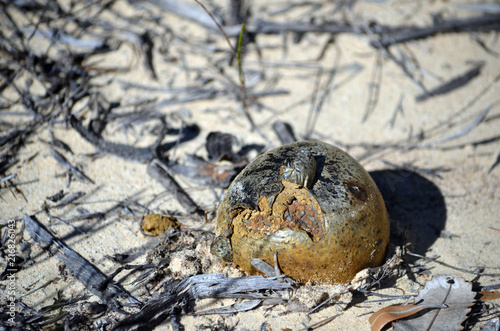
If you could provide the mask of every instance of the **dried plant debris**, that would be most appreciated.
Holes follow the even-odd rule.
[[[123,308],[124,304],[120,300],[126,299],[130,303],[138,306],[142,303],[126,291],[122,286],[106,276],[96,267],[76,252],[69,247],[61,240],[51,234],[48,229],[33,216],[24,215],[23,219],[27,232],[37,244],[52,254],[57,254],[57,257],[65,264],[67,269],[91,292],[98,297],[110,308],[118,312],[124,313]]]
[[[235,151],[238,142],[235,136],[227,133],[219,132],[210,132],[207,137],[205,147],[207,152],[208,160],[196,155],[187,154],[185,164],[175,160],[168,160],[168,168],[176,174],[185,177],[198,184],[203,186],[227,188],[239,172],[247,165],[248,161],[247,154],[254,150],[258,151],[262,150],[264,146],[256,145],[252,146],[246,145],[242,146],[239,151]]]
[[[235,278],[227,278],[222,274],[203,274],[192,276],[179,281],[174,281],[165,285],[164,292],[154,299],[150,300],[140,312],[123,320],[117,325],[116,330],[139,330],[150,329],[168,319],[176,315],[175,309],[187,311],[190,311],[194,300],[198,300],[204,298],[233,298],[252,299],[249,303],[243,304],[233,309],[243,309],[247,310],[255,307],[259,304],[261,299],[276,297],[273,293],[275,291],[290,289],[291,285],[275,279],[270,279],[259,276],[255,276]]]
[[[425,94],[418,95],[416,98],[416,102],[422,102],[432,97],[448,93],[469,83],[471,80],[480,75],[483,65],[481,64],[468,71],[462,75],[458,76],[438,87],[437,87]]]
[[[278,137],[282,145],[287,145],[293,143],[297,141],[297,139],[295,136],[292,126],[288,123],[281,121],[278,120],[273,123],[272,127],[274,131]]]
[[[217,163],[209,162],[198,156],[194,155],[186,155],[186,163],[184,164],[173,160],[169,162],[168,166],[171,171],[176,174],[186,178],[193,182],[203,186],[227,188],[239,172],[246,164],[245,162],[239,164]]]
[[[398,320],[393,325],[395,330],[463,330],[462,324],[466,319],[471,307],[474,303],[474,298],[476,293],[472,291],[472,284],[467,282],[462,278],[458,278],[447,275],[434,275],[432,279],[426,283],[424,289],[419,290],[419,294],[415,298],[416,305],[394,306],[386,307],[378,311],[370,317],[372,331],[381,330],[385,324]],[[411,316],[411,319],[403,319]]]
[[[239,161],[240,157],[233,150],[233,145],[237,144],[237,138],[233,135],[227,133],[217,132],[211,132],[207,135],[206,142],[206,148],[208,155],[209,161],[215,162],[223,160],[227,160],[235,163]]]
[[[213,233],[195,229],[190,230],[186,228],[180,229],[171,226],[164,234],[164,238],[151,250],[148,253],[146,259],[149,263],[165,266],[165,275],[174,279],[180,279],[202,273],[207,273],[220,272],[223,268],[221,262],[215,257],[210,254],[210,245],[213,239]]]
[[[299,311],[299,307],[304,309],[310,313],[319,311],[319,308],[323,309],[330,306],[334,306],[338,312],[345,310],[352,300],[353,296],[350,286],[342,284],[330,285],[313,285],[307,284],[296,289],[294,300],[291,302],[300,303],[300,305],[294,307],[289,304],[287,306],[287,311]]]
[[[188,214],[194,214],[200,217],[200,219],[204,217],[205,213],[198,205],[186,192],[178,183],[173,176],[169,174],[169,170],[168,165],[158,160],[153,160],[148,166],[147,170],[149,175],[155,179],[163,185],[168,191],[172,193],[179,202],[181,204]]]
[[[481,291],[478,293],[482,296],[480,296],[481,301],[487,301],[500,299],[500,292],[498,291]]]
[[[376,29],[372,29],[373,33],[380,36],[379,44],[383,47],[387,47],[393,44],[430,37],[440,33],[447,33],[461,31],[488,31],[500,29],[499,18],[498,14],[491,14],[467,19],[456,19],[452,20],[435,22],[432,26],[422,27],[407,26],[395,28],[387,26],[377,25]],[[336,34],[341,33],[359,33],[359,28],[350,24],[341,22],[335,22],[328,24],[321,24],[294,22],[288,22],[282,23],[278,22],[258,20],[254,22],[247,22],[246,28],[249,34],[280,34],[286,32],[296,33],[319,32]],[[175,13],[175,14],[195,22],[201,26],[213,31],[218,31],[218,19],[207,15],[198,7],[194,5],[188,5],[178,1],[147,0],[151,3],[166,11]],[[239,36],[240,31],[240,26],[228,26],[225,30],[226,36],[231,37]]]
[[[481,331],[499,331],[500,329],[500,317],[496,317],[489,322],[482,328],[481,327]]]
[[[241,312],[250,310],[254,309],[262,303],[262,300],[247,300],[249,301],[245,301],[238,303],[233,304],[229,306],[220,308],[208,309],[203,311],[199,311],[195,312],[195,315],[199,315],[222,314],[229,314]]]
[[[59,164],[66,168],[69,173],[73,174],[73,175],[81,180],[86,181],[92,184],[95,184],[95,182],[87,176],[81,171],[76,168],[76,167],[72,166],[69,162],[63,155],[51,148],[50,149],[50,153]]]

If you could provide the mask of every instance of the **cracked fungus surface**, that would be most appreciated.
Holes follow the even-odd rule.
[[[249,274],[259,273],[250,263],[251,258],[260,258],[273,266],[276,251],[281,270],[288,276],[301,282],[330,283],[349,282],[359,270],[381,264],[389,238],[389,223],[385,206],[381,195],[372,179],[359,163],[347,154],[334,146],[316,141],[303,141],[269,151],[252,161],[234,180],[219,207],[217,223],[217,237],[212,246],[212,252],[227,261],[231,261]]]

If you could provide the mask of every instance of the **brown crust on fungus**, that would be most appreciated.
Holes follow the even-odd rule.
[[[254,274],[258,272],[250,263],[251,258],[259,258],[274,265],[274,253],[277,253],[279,266],[286,275],[301,282],[332,283],[349,282],[359,270],[381,264],[389,238],[389,223],[384,202],[375,184],[367,172],[349,155],[333,146],[317,141],[305,141],[281,147],[261,155],[248,165],[232,183],[219,207],[217,226],[217,234],[230,239],[221,251],[227,256],[231,256],[233,262],[249,274]],[[315,174],[311,185],[304,185],[299,176],[292,176],[289,181],[282,177],[284,163],[300,154],[314,159]],[[312,167],[306,167],[306,172],[310,178]],[[296,168],[300,175],[300,163],[295,162]]]
[[[259,239],[272,234],[279,230],[287,228],[294,230],[298,230],[305,231],[313,240],[317,241],[323,236],[324,230],[324,218],[319,205],[316,200],[307,189],[290,182],[282,180],[284,190],[280,192],[271,206],[265,196],[259,197],[258,210],[253,210],[249,208],[237,208],[238,213],[231,213],[233,224],[237,232],[236,236],[244,236],[252,238]]]

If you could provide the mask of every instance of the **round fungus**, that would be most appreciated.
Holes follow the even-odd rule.
[[[379,190],[370,176],[358,162],[346,153],[332,145],[317,141],[302,141],[268,151],[251,162],[233,181],[219,207],[217,221],[217,235],[212,246],[212,252],[228,262],[232,262],[251,275],[259,272],[250,264],[251,258],[260,258],[273,266],[276,252],[279,266],[286,275],[300,282],[327,283],[349,282],[357,272],[367,267],[379,266],[382,262],[389,239],[389,222],[385,205]]]

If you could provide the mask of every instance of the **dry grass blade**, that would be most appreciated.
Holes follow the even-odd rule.
[[[69,162],[63,155],[51,148],[50,147],[50,152],[51,154],[57,162],[67,169],[67,170],[78,178],[82,180],[90,182],[91,184],[95,184],[95,182],[82,172],[75,167],[70,164]]]
[[[481,31],[498,30],[500,27],[500,14],[495,14],[493,15],[484,15],[467,19],[455,19],[437,22],[431,26],[419,28],[415,27],[410,27],[395,29],[393,32],[385,31],[384,36],[378,41],[384,48],[394,44],[430,37],[439,33],[447,33],[461,31]]]
[[[499,164],[500,164],[500,152],[498,152],[496,156],[495,160],[490,167],[488,171],[488,173],[491,173],[495,167]]]
[[[371,81],[369,85],[369,96],[363,117],[362,122],[365,122],[375,109],[377,105],[380,94],[380,87],[382,83],[382,77],[383,65],[382,56],[379,51],[376,56],[376,62],[373,69],[372,74]]]
[[[458,138],[465,135],[471,131],[485,119],[487,115],[493,107],[493,105],[490,105],[485,109],[470,123],[461,129],[441,139],[436,142],[427,144],[429,146],[436,146],[450,140]]]
[[[250,300],[235,304],[225,307],[212,309],[196,312],[195,315],[199,315],[220,314],[229,314],[241,312],[251,310],[255,308],[261,304],[262,300]]]
[[[263,139],[269,143],[268,139],[264,133],[255,123],[249,111],[248,106],[248,98],[244,72],[242,68],[242,50],[243,40],[245,32],[245,24],[241,24],[240,32],[238,36],[238,41],[236,50],[232,45],[228,36],[221,25],[217,21],[212,14],[202,3],[197,0],[195,0],[205,11],[210,17],[217,26],[221,33],[222,33],[230,48],[237,57],[238,67],[238,72],[240,83],[239,87],[241,92],[237,94],[238,101],[240,101],[243,114],[251,126],[253,130],[259,134]]]
[[[128,293],[122,286],[116,283],[109,281],[107,276],[103,274],[100,270],[80,255],[69,247],[61,240],[54,236],[33,216],[29,216],[25,214],[23,218],[28,234],[43,248],[51,253],[56,255],[66,265],[67,269],[71,271],[74,277],[78,279],[88,290],[98,297],[113,310],[122,313],[126,313],[121,309],[123,305],[118,299],[126,298],[129,302],[140,305],[141,302]]]
[[[463,74],[459,76],[454,78],[430,91],[426,94],[417,95],[416,100],[418,102],[422,102],[432,97],[445,94],[464,86],[470,82],[471,80],[480,75],[483,64],[477,66]]]
[[[80,198],[86,194],[87,193],[79,191],[70,194],[62,199],[54,208],[62,208],[75,201]]]
[[[192,199],[167,171],[169,169],[163,164],[158,161],[152,161],[149,165],[147,170],[149,175],[158,181],[174,195],[181,205],[185,208],[188,213],[197,215],[203,219],[205,213]]]
[[[229,46],[233,52],[234,53],[238,52],[237,51],[232,45],[228,37],[220,23],[218,22],[212,14],[199,0],[195,0],[197,4],[201,6],[206,13],[210,16],[210,18],[217,27],[219,30],[223,35]]]
[[[272,127],[274,131],[278,137],[282,145],[287,145],[297,141],[297,139],[295,136],[292,126],[288,123],[281,121],[278,120],[273,123]]]
[[[148,162],[153,159],[155,146],[145,147],[136,147],[123,144],[106,141],[91,130],[87,130],[80,121],[75,118],[72,114],[70,117],[70,123],[75,130],[85,139],[96,147],[101,152],[134,161],[144,163]]]

